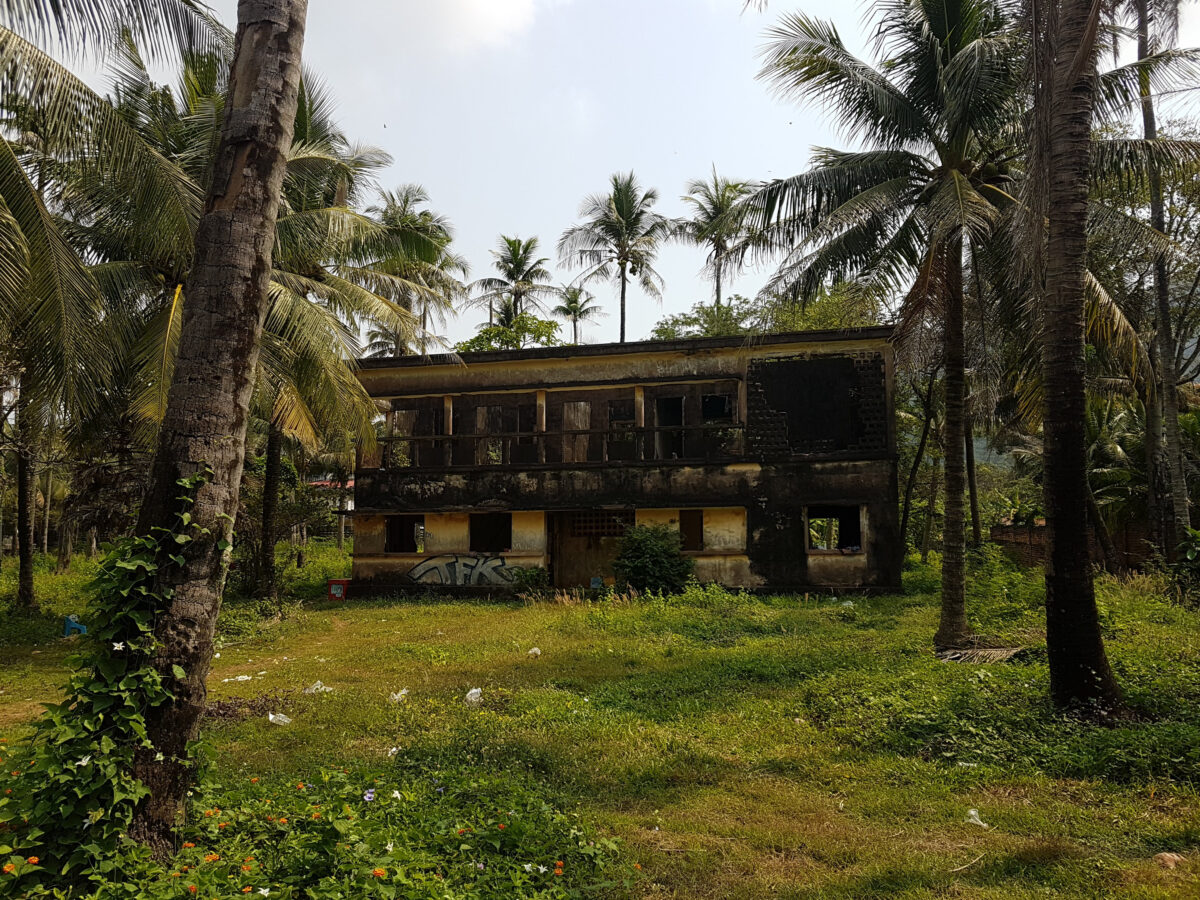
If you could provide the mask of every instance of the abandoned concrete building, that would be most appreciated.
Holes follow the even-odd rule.
[[[511,585],[517,568],[544,568],[558,588],[611,583],[616,544],[627,526],[656,523],[678,528],[684,552],[694,557],[696,578],[729,586],[784,590],[839,588],[888,589],[899,588],[902,544],[898,528],[891,330],[875,328],[743,338],[663,341],[363,360],[358,377],[387,412],[387,434],[373,451],[361,452],[355,480],[353,589],[357,592],[402,590],[418,583],[491,589]]]

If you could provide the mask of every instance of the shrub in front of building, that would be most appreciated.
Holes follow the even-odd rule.
[[[613,563],[613,570],[618,584],[641,592],[680,593],[693,576],[695,565],[693,559],[682,554],[679,530],[660,525],[630,527],[620,539],[618,554]]]

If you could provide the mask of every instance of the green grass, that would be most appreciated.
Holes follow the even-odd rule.
[[[344,560],[329,548],[315,552],[311,572],[288,573],[289,592],[308,601],[265,623],[232,603],[209,685],[212,700],[282,694],[276,708],[294,717],[291,726],[270,726],[264,715],[208,725],[204,735],[215,749],[216,778],[299,778],[328,767],[509,771],[620,842],[626,859],[643,867],[635,895],[648,898],[1194,897],[1200,894],[1200,631],[1196,612],[1171,604],[1153,578],[1100,582],[1100,600],[1112,661],[1139,717],[1116,728],[1098,728],[1058,714],[1048,706],[1040,579],[989,556],[975,562],[968,603],[977,629],[1003,642],[1035,648],[1023,661],[986,666],[938,662],[929,651],[936,622],[936,571],[910,571],[905,596],[852,599],[747,596],[694,588],[673,599],[569,605],[390,599],[331,606],[320,601],[324,576],[344,572]],[[0,655],[0,734],[18,738],[63,671],[61,640],[48,646],[6,645]],[[1187,865],[1168,872],[1151,859],[1164,850],[1189,856]],[[482,708],[470,709],[461,700],[472,686],[484,689]],[[335,691],[307,696],[300,690],[319,679]],[[61,577],[64,595],[79,589],[75,574]],[[389,692],[410,690],[406,704],[388,703]],[[990,829],[965,822],[973,807]],[[72,606],[65,595],[53,601],[56,612]]]

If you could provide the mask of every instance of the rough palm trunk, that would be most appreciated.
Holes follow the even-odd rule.
[[[53,486],[51,473],[47,469],[46,478],[46,488],[43,498],[43,514],[41,544],[41,551],[43,555],[48,555],[49,549],[49,539],[51,512],[51,495]]]
[[[1169,481],[1162,438],[1162,416],[1159,391],[1156,386],[1160,381],[1158,373],[1158,350],[1156,342],[1147,349],[1153,375],[1151,381],[1144,386],[1143,406],[1145,413],[1145,433],[1144,447],[1147,477],[1147,496],[1146,500],[1148,536],[1151,546],[1165,556],[1166,532],[1165,521],[1169,514],[1165,512],[1168,506]]]
[[[715,307],[719,308],[722,304],[722,292],[723,266],[721,261],[722,255],[722,249],[718,246],[715,250],[716,258],[714,262],[715,286]]]
[[[921,550],[921,560],[923,564],[927,562],[932,542],[933,522],[935,517],[936,505],[939,493],[939,461],[935,459],[931,468],[930,483],[927,512],[925,517],[923,538]]]
[[[153,466],[152,481],[138,520],[138,533],[147,534],[157,527],[176,529],[181,478],[208,471],[207,481],[198,488],[190,512],[196,525],[209,531],[196,534],[183,563],[161,576],[155,592],[174,591],[158,613],[155,634],[160,643],[154,662],[174,700],[148,711],[148,735],[155,749],[137,754],[134,774],[150,788],[150,795],[138,808],[130,833],[165,854],[192,778],[187,749],[205,705],[213,636],[228,564],[227,546],[237,508],[252,390],[265,314],[279,200],[295,118],[307,0],[240,0],[235,48],[213,181],[197,231],[193,269],[187,284],[179,352]],[[175,665],[183,667],[183,679],[172,674]]]
[[[338,508],[338,515],[337,548],[340,552],[344,548],[346,524],[346,490],[345,485],[339,485]]]
[[[23,382],[18,388],[16,407],[17,456],[16,465],[16,532],[18,568],[17,608],[31,612],[38,608],[35,594],[33,573],[34,523],[33,519],[34,489],[32,446],[33,442],[32,414],[27,397],[27,387]]]
[[[262,501],[261,541],[259,551],[259,572],[260,582],[257,593],[261,599],[274,599],[277,593],[276,582],[275,547],[278,530],[277,515],[281,476],[283,436],[282,431],[272,423],[269,427],[266,454]]]
[[[1177,389],[1176,350],[1171,313],[1169,275],[1165,253],[1159,253],[1154,261],[1153,276],[1157,318],[1156,342],[1158,351],[1158,385],[1162,414],[1163,456],[1170,490],[1163,516],[1163,552],[1169,563],[1175,560],[1179,543],[1190,525],[1188,498],[1179,421]],[[1161,172],[1152,160],[1149,165],[1150,225],[1160,233],[1166,233],[1166,221]],[[1140,85],[1144,138],[1150,142],[1158,138],[1155,110],[1148,74],[1142,73]],[[1147,0],[1137,0],[1138,34],[1138,59],[1145,59],[1151,54],[1150,37],[1150,12]]]
[[[944,422],[945,480],[941,606],[939,627],[933,639],[938,649],[958,648],[966,645],[971,637],[965,606],[965,459],[965,349],[962,268],[962,245],[960,238],[951,242],[945,254],[946,290],[944,322],[945,406]]]
[[[924,457],[932,427],[933,417],[933,396],[936,380],[936,372],[930,376],[929,384],[922,403],[924,418],[922,429],[912,466],[907,478],[905,489],[900,531],[901,541],[908,542],[908,524],[910,520],[913,495],[920,467]]]
[[[1087,513],[1090,491],[1087,477],[1085,421],[1084,288],[1090,145],[1096,60],[1095,37],[1099,8],[1089,0],[1065,0],[1047,7],[1048,16],[1033,55],[1039,68],[1035,88],[1035,161],[1047,183],[1044,204],[1047,238],[1044,259],[1043,348],[1044,387],[1044,487],[1049,549],[1046,571],[1047,642],[1052,698],[1061,707],[1114,708],[1120,706],[1120,692],[1107,661],[1097,611],[1088,542]]]
[[[619,339],[620,343],[625,343],[626,339],[626,307],[627,285],[627,266],[623,262],[620,267],[620,335]]]
[[[966,466],[966,475],[971,519],[972,535],[971,546],[977,548],[981,546],[983,541],[981,516],[978,493],[978,486],[972,417],[968,414],[965,422],[964,443]]]

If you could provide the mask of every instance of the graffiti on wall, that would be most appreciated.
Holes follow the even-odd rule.
[[[512,566],[502,557],[455,554],[438,556],[421,562],[410,570],[407,577],[415,582],[423,584],[461,585],[509,585],[513,582]]]

